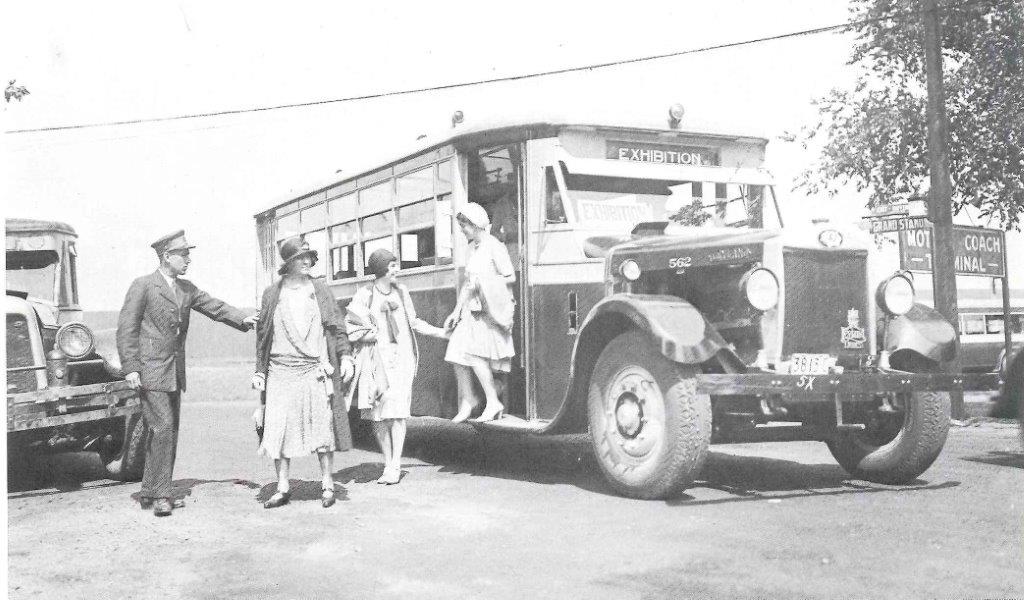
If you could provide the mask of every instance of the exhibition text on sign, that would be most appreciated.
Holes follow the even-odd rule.
[[[720,165],[718,151],[714,148],[660,144],[649,144],[620,141],[608,141],[606,147],[606,158],[616,160],[662,164],[701,166],[716,166]]]

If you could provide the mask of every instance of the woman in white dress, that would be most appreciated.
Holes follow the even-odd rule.
[[[501,418],[504,408],[498,398],[493,372],[509,373],[514,352],[511,331],[513,322],[514,302],[510,287],[515,281],[515,272],[505,245],[489,233],[490,221],[485,209],[477,203],[470,203],[456,216],[461,230],[469,242],[469,252],[466,265],[466,280],[461,290],[454,310],[445,322],[445,329],[451,332],[445,359],[453,365],[458,385],[459,409],[452,422],[464,422],[479,404],[474,391],[473,378],[478,380],[485,397],[485,405],[481,415],[473,421],[482,422]]]
[[[357,291],[347,308],[346,328],[355,352],[357,375],[349,391],[350,399],[355,398],[363,420],[371,420],[384,460],[384,469],[378,483],[397,484],[401,477],[401,461],[406,433],[406,419],[410,417],[412,386],[418,362],[418,348],[414,332],[444,338],[446,332],[419,319],[407,288],[396,281],[400,262],[388,249],[377,249],[368,258],[367,270],[376,277],[375,281]]]

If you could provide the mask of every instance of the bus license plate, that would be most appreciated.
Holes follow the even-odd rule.
[[[798,375],[818,375],[827,374],[832,363],[832,357],[827,354],[792,354],[790,364],[790,373]]]

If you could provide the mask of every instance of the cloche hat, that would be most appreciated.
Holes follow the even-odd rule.
[[[479,204],[471,202],[460,210],[458,216],[471,223],[481,229],[487,230],[490,226],[490,219],[485,209]]]

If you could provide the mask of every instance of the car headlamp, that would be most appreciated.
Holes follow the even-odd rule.
[[[748,272],[741,281],[741,287],[750,306],[762,312],[769,310],[777,305],[779,300],[780,287],[777,278],[772,271],[766,268],[758,267]]]
[[[620,264],[619,268],[619,272],[623,277],[629,281],[635,281],[641,276],[641,269],[639,265],[635,260],[627,259]]]
[[[902,272],[898,272],[880,283],[876,293],[876,301],[883,311],[894,316],[905,314],[913,307],[915,293],[913,284],[908,276]]]
[[[86,356],[93,350],[94,344],[94,336],[90,329],[84,324],[79,322],[73,322],[64,325],[57,330],[55,341],[55,346],[70,359],[74,360],[82,358]]]

